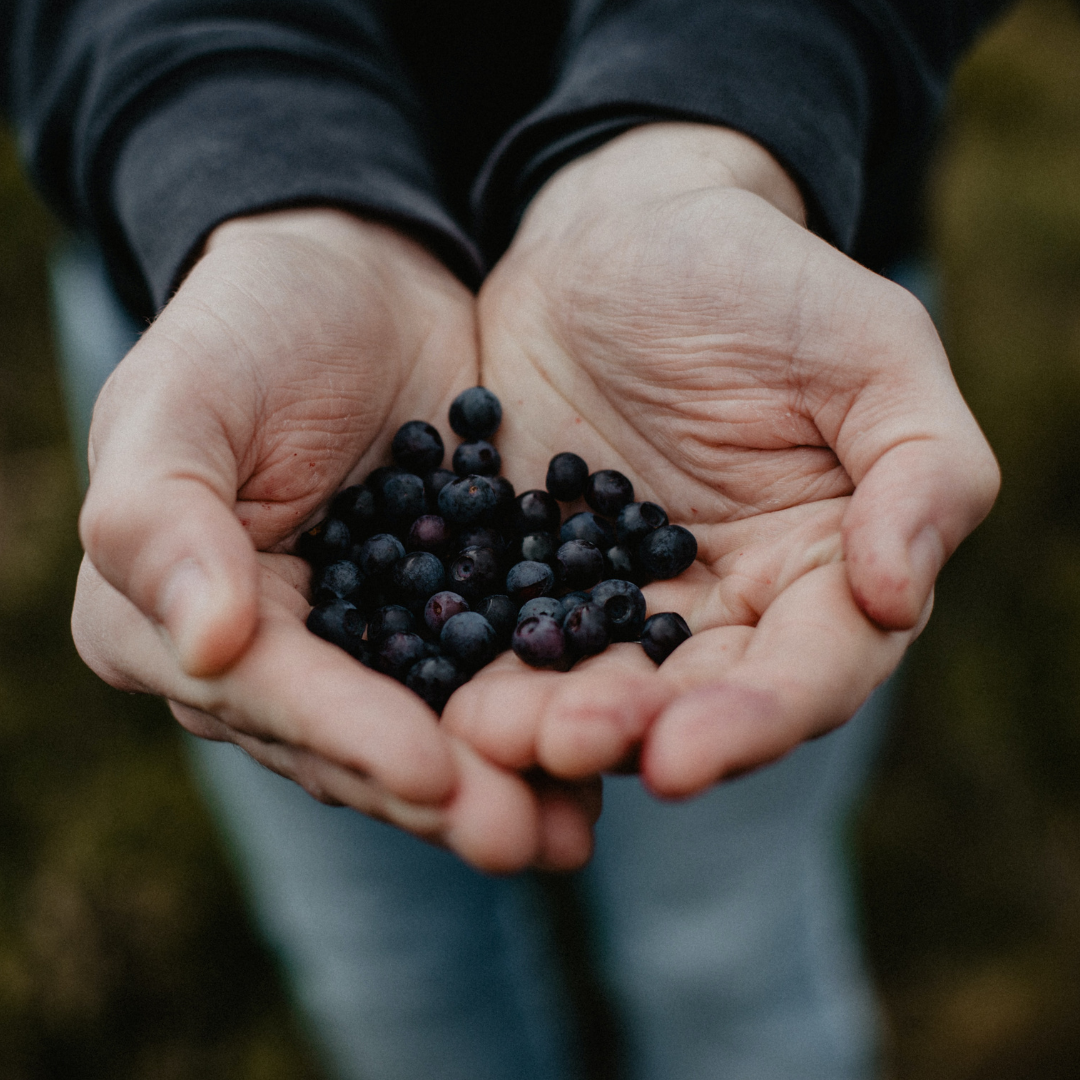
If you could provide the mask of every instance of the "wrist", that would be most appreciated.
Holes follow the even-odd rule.
[[[806,222],[806,207],[797,185],[772,154],[752,138],[731,129],[698,123],[661,122],[636,127],[563,167],[547,181],[530,204],[523,226],[536,218],[579,217],[585,207],[607,207],[660,202],[698,191],[728,189],[749,192],[761,198],[802,226]]]

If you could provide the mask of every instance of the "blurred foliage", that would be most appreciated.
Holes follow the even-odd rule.
[[[960,384],[1001,459],[1005,483],[997,509],[953,559],[940,582],[936,614],[910,657],[897,724],[858,831],[867,934],[888,1030],[888,1070],[892,1080],[1073,1080],[1080,1075],[1080,435],[1080,18],[1066,0],[1026,0],[992,31],[960,70],[929,198],[929,233],[942,284],[942,329]],[[205,815],[188,782],[176,729],[159,704],[110,691],[83,668],[70,643],[66,622],[79,555],[75,531],[78,495],[48,341],[44,266],[55,228],[20,180],[9,142],[0,143],[0,1080],[304,1080],[316,1074],[268,960],[253,936]]]
[[[960,69],[929,197],[931,248],[942,279],[942,332],[961,388],[1000,458],[1003,474],[1002,496],[987,522],[965,543],[940,580],[934,618],[909,659],[902,711],[860,835],[870,944],[889,1021],[891,1076],[943,1080],[1061,1080],[1080,1076],[1080,540],[1080,18],[1065,0],[1029,0],[994,28]]]
[[[252,933],[206,817],[187,779],[178,731],[160,703],[114,692],[84,668],[70,641],[68,618],[80,553],[75,528],[79,494],[49,342],[44,260],[57,230],[21,180],[9,138],[0,140],[0,1080],[308,1080],[316,1075],[268,959]]]

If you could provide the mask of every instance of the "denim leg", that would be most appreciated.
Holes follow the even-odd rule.
[[[233,746],[189,740],[197,772],[230,840],[264,934],[285,962],[293,988],[342,1080],[562,1080],[575,1076],[556,962],[543,913],[531,877],[493,878],[471,870],[453,855],[347,809],[320,805],[294,784],[263,769]]]
[[[866,1080],[875,1073],[876,1013],[872,991],[859,954],[843,841],[852,805],[863,786],[887,709],[887,689],[878,691],[848,725],[802,746],[774,765],[679,804],[664,804],[648,796],[634,777],[607,780],[596,855],[586,874],[586,889],[597,921],[600,962],[624,1024],[632,1080]]]

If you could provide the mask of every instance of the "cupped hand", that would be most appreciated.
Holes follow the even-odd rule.
[[[645,588],[650,611],[680,611],[695,633],[658,669],[635,644],[617,645],[563,675],[529,670],[513,656],[505,656],[460,691],[446,712],[446,722],[492,760],[521,769],[536,763],[563,777],[582,777],[639,758],[643,779],[658,795],[683,796],[771,760],[845,721],[894,667],[929,615],[934,579],[949,554],[988,512],[1000,481],[993,456],[959,393],[930,318],[912,295],[858,265],[803,228],[799,192],[767,152],[737,133],[690,124],[657,124],[632,131],[557,173],[532,202],[516,238],[480,294],[482,377],[507,405],[499,446],[516,486],[540,486],[551,454],[572,449],[595,468],[618,468],[635,482],[635,498],[656,501],[698,538],[699,559],[682,577]]]
[[[330,210],[303,210],[239,219],[219,228],[174,298],[110,378],[95,408],[90,447],[91,483],[79,526],[86,551],[72,619],[76,643],[89,665],[115,686],[165,695],[180,723],[199,736],[236,742],[264,765],[297,781],[323,801],[346,804],[451,847],[482,869],[509,870],[532,864],[573,867],[587,858],[598,805],[597,785],[530,785],[445,732],[422,700],[392,680],[369,670],[306,630],[308,572],[301,560],[284,553],[335,492],[387,459],[390,439],[403,421],[419,417],[442,421],[455,394],[478,381],[474,302],[469,292],[420,246],[388,228]]]

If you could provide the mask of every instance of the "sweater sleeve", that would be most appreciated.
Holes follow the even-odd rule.
[[[507,245],[528,200],[558,167],[634,125],[662,119],[701,121],[739,129],[769,149],[799,184],[809,208],[811,227],[848,252],[856,249],[871,217],[880,236],[889,194],[911,188],[942,105],[952,68],[979,28],[1005,4],[1000,0],[575,0],[553,91],[542,104],[512,128],[490,156],[474,190],[474,206],[483,243],[492,258]]]
[[[372,4],[342,0],[146,0],[22,0],[16,11],[11,54],[10,108],[23,153],[41,190],[68,222],[92,232],[101,244],[120,292],[133,312],[149,316],[166,302],[210,231],[227,218],[269,209],[308,205],[335,205],[385,219],[415,234],[469,284],[477,281],[481,264],[474,244],[443,207],[427,157],[418,106]]]

